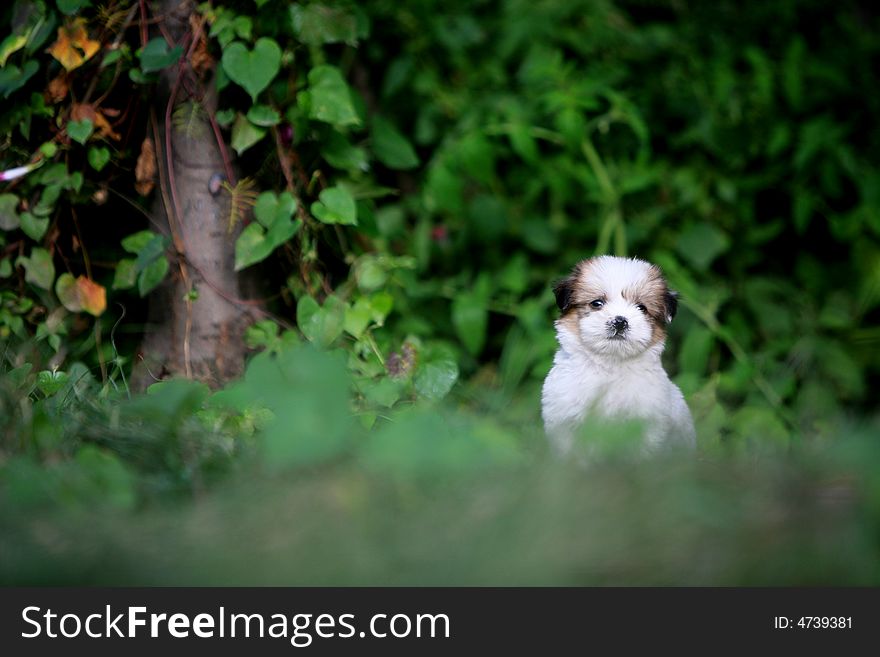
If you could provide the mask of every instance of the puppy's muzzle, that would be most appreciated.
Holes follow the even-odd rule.
[[[628,320],[622,316],[617,316],[609,321],[608,324],[612,338],[623,337],[629,327]]]

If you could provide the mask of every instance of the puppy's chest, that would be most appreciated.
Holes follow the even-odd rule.
[[[665,374],[652,371],[629,370],[606,372],[585,370],[567,372],[559,382],[569,400],[569,409],[580,419],[587,415],[595,415],[608,418],[628,418],[651,419],[663,414],[668,401],[668,394]]]

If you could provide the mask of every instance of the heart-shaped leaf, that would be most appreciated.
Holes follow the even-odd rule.
[[[98,147],[92,146],[88,152],[88,161],[92,168],[99,172],[104,168],[109,161],[111,156],[109,149],[105,147]]]
[[[77,121],[69,121],[67,124],[67,132],[69,137],[73,140],[81,144],[85,144],[88,139],[92,134],[94,125],[90,119],[84,119]]]
[[[16,264],[24,267],[25,271],[25,281],[47,290],[50,290],[55,277],[55,270],[53,261],[51,256],[45,249],[39,248],[33,248],[29,257],[21,256],[16,260]]]
[[[62,389],[69,379],[69,375],[63,371],[53,371],[45,370],[38,373],[36,383],[37,388],[47,397],[52,396]]]
[[[447,395],[458,378],[459,372],[457,364],[451,360],[441,360],[424,364],[417,371],[414,382],[416,390],[422,396],[432,400],[439,400]]]
[[[246,90],[255,103],[258,94],[268,86],[278,73],[280,69],[282,51],[275,40],[263,37],[256,42],[253,49],[249,51],[243,43],[239,42],[232,43],[224,50],[221,61],[224,69],[230,79]]]
[[[266,127],[277,125],[281,119],[279,112],[273,108],[265,105],[254,105],[247,113],[247,119],[257,126]]]
[[[114,289],[130,289],[137,283],[137,271],[135,267],[135,259],[125,258],[120,260],[117,264],[112,287]]]
[[[178,45],[173,48],[169,48],[167,41],[162,37],[156,37],[148,42],[143,48],[140,53],[141,69],[144,73],[154,72],[165,68],[174,64],[179,60],[183,53],[183,47]]]
[[[297,98],[298,103],[310,118],[339,126],[359,125],[361,121],[355,109],[349,88],[342,74],[338,68],[328,65],[320,65],[313,68],[308,75],[309,86],[307,90],[300,93]]]
[[[163,280],[169,269],[169,263],[167,258],[163,255],[154,261],[140,272],[138,279],[138,290],[141,297],[144,297],[158,285]]]
[[[254,208],[254,213],[257,220],[266,228],[270,228],[279,221],[292,218],[297,206],[296,198],[289,192],[283,192],[279,195],[268,191],[260,194],[257,199]]]
[[[307,296],[300,299],[297,306],[297,323],[306,338],[320,346],[325,348],[331,345],[343,332],[346,304],[333,294],[326,298],[323,308],[313,298]]]
[[[143,230],[128,236],[121,241],[121,245],[127,253],[137,254],[148,244],[154,239],[157,234],[149,230]]]
[[[20,223],[19,217],[17,213],[17,208],[19,201],[18,197],[13,194],[2,194],[0,197],[0,229],[8,231],[13,230],[19,227]]]
[[[62,64],[67,71],[77,68],[99,51],[101,43],[89,38],[86,27],[86,22],[84,18],[76,18],[57,29],[57,41],[46,51]]]
[[[372,310],[370,302],[368,298],[360,297],[352,306],[347,308],[344,317],[344,330],[355,338],[360,338],[366,329],[372,318]]]
[[[106,310],[106,289],[101,285],[84,276],[79,276],[76,282],[80,297],[83,310],[88,313],[96,317],[101,315]]]
[[[0,93],[5,98],[9,97],[12,93],[22,87],[39,69],[39,64],[34,60],[30,60],[20,69],[13,64],[8,64],[4,67],[0,68]]]
[[[311,209],[312,213],[319,221],[329,224],[357,225],[357,209],[354,199],[348,191],[341,187],[329,187],[320,193],[318,201],[312,204]]]
[[[233,148],[239,155],[261,140],[266,135],[266,130],[256,126],[249,121],[244,115],[239,114],[236,119],[232,131],[231,144]]]
[[[55,291],[58,298],[66,309],[72,312],[79,312],[82,307],[76,283],[76,279],[69,273],[63,273],[58,278],[55,285]]]
[[[84,311],[97,317],[101,315],[106,308],[106,291],[104,287],[82,275],[75,279],[67,272],[58,277],[55,286],[56,295],[65,307],[72,312]]]
[[[244,229],[236,242],[235,253],[235,270],[238,271],[263,260],[267,257],[279,246],[291,238],[297,232],[301,225],[301,220],[291,221],[289,217],[283,217],[274,223],[267,232],[259,223],[252,223]]]
[[[19,216],[22,231],[29,237],[35,241],[40,241],[48,229],[49,221],[49,217],[38,217],[34,214],[30,212],[24,212]]]

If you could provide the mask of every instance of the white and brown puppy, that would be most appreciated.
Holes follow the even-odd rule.
[[[561,316],[555,323],[559,347],[542,390],[542,414],[546,431],[555,447],[562,452],[570,451],[577,428],[588,418],[604,421],[640,421],[645,427],[645,447],[651,448],[668,444],[695,445],[695,433],[692,418],[681,391],[669,378],[661,363],[661,355],[665,345],[666,327],[677,312],[677,294],[669,290],[659,267],[638,259],[607,256],[599,256],[579,262],[570,275],[556,284],[554,290]]]

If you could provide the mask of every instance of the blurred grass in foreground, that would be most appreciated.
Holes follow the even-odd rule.
[[[700,455],[671,453],[644,458],[623,445],[583,466],[551,458],[538,424],[525,421],[521,399],[502,412],[446,405],[395,410],[368,432],[352,410],[344,361],[303,347],[279,354],[256,356],[243,380],[216,394],[193,382],[168,381],[129,401],[102,399],[85,373],[74,372],[48,395],[9,372],[0,381],[0,580],[3,584],[514,585],[677,585],[876,585],[880,583],[880,455],[876,425],[844,423],[830,437],[796,436],[787,446],[761,447],[759,436],[748,449],[728,450],[718,436],[703,436]]]

